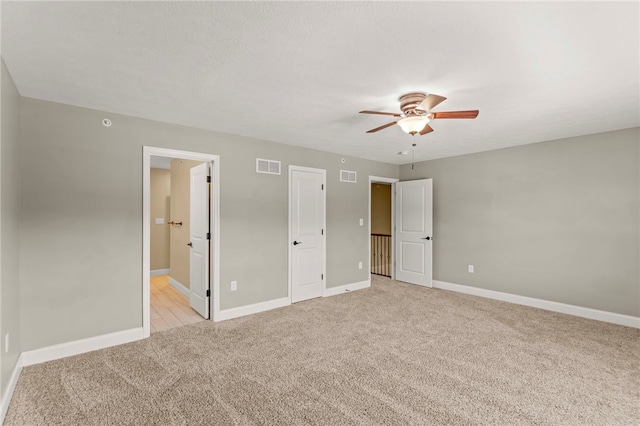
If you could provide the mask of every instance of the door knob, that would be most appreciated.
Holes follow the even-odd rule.
[[[297,245],[302,243],[301,242],[295,241],[294,240],[293,245]]]
[[[189,242],[187,245],[191,247],[193,246],[192,243],[193,242]]]
[[[427,236],[428,237],[421,238],[427,240],[431,240],[431,237]]]

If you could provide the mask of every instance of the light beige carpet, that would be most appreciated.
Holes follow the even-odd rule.
[[[158,333],[142,341],[25,368],[18,384],[6,418],[5,425],[317,425],[489,424],[493,425],[548,424],[634,425],[640,423],[640,330],[450,292],[422,288],[375,276],[372,288],[323,299],[318,299],[248,317],[216,324],[205,322]]]

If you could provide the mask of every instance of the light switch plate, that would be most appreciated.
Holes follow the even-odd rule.
[[[359,225],[362,226],[363,226],[364,223],[363,218],[360,218],[359,221]]]

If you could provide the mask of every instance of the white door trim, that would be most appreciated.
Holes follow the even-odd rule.
[[[210,256],[210,262],[211,268],[209,285],[212,290],[213,295],[211,299],[213,305],[210,309],[212,313],[211,317],[212,321],[218,321],[220,316],[220,208],[220,157],[216,155],[147,146],[143,146],[143,234],[142,285],[142,320],[144,337],[150,337],[150,160],[151,156],[167,157],[199,161],[210,162],[212,166],[212,182],[211,191],[213,192],[210,203],[211,221],[210,225],[212,234]]]
[[[391,262],[391,279],[395,279],[395,231],[394,233],[395,225],[395,183],[400,181],[399,179],[373,176],[369,176],[369,185],[368,192],[369,190],[368,215],[368,245],[369,249],[368,252],[369,276],[371,276],[371,234],[371,187],[372,183],[380,183],[391,184],[392,188],[391,195],[391,233],[392,237]]]
[[[292,199],[291,195],[292,179],[292,171],[299,171],[317,173],[321,174],[322,178],[322,184],[325,188],[322,192],[323,202],[323,211],[322,226],[324,230],[324,234],[322,236],[323,245],[322,260],[322,267],[324,278],[322,281],[322,297],[327,293],[326,281],[327,283],[326,260],[326,238],[327,234],[326,221],[326,194],[327,190],[326,177],[326,170],[293,165],[289,165],[288,170],[288,237],[287,241],[288,247],[288,293],[287,297],[292,303],[292,239],[291,230],[292,226],[291,219],[291,203]]]

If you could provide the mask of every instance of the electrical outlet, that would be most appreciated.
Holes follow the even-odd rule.
[[[474,265],[468,265],[468,272],[470,273],[474,273]]]
[[[4,351],[6,353],[8,353],[9,349],[10,338],[10,334],[8,332],[5,334]]]
[[[231,291],[236,291],[237,289],[237,281],[231,281]]]
[[[360,270],[363,269],[363,262],[360,261],[358,264],[358,267]]]

